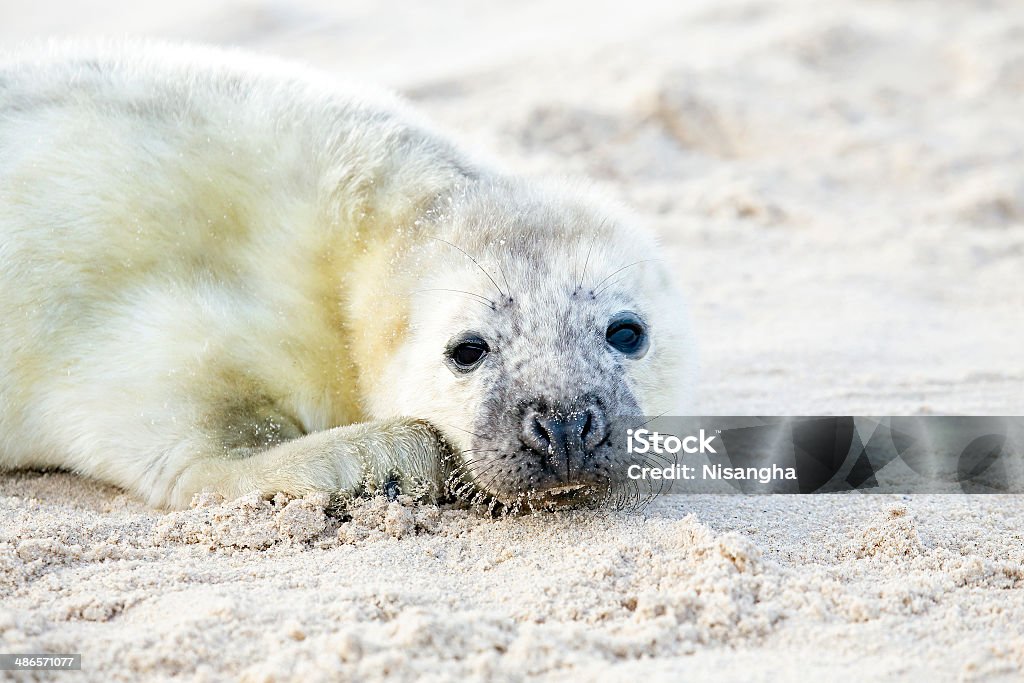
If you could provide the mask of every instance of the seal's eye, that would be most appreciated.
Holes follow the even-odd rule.
[[[646,353],[649,343],[645,325],[634,313],[623,313],[613,317],[606,331],[606,342],[617,351],[633,358],[640,358]]]
[[[461,372],[467,372],[473,370],[483,359],[489,351],[489,346],[483,339],[475,335],[464,335],[452,341],[449,345],[446,354],[454,368]]]

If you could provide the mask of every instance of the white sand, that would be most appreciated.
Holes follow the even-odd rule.
[[[399,87],[439,122],[518,171],[587,175],[658,228],[691,296],[692,316],[703,346],[703,414],[1024,414],[1024,7],[1015,1],[633,2],[603,9],[581,0],[491,6],[447,0],[411,10],[396,2],[233,3],[217,9],[197,0],[122,9],[113,3],[44,3],[2,11],[0,42],[61,33],[137,33],[246,45]],[[490,521],[462,512],[369,503],[343,526],[323,515],[323,501],[206,500],[182,514],[158,515],[116,490],[59,473],[0,476],[0,651],[83,652],[85,679],[305,680],[397,678],[438,680],[540,677],[609,680],[956,679],[1021,680],[1024,669],[1024,498],[1005,496],[674,497],[661,499],[643,515],[575,513]]]

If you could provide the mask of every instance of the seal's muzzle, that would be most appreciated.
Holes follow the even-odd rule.
[[[526,405],[521,424],[520,441],[539,457],[549,471],[566,484],[578,483],[587,461],[608,436],[608,421],[598,401],[590,396],[568,405],[537,400]]]

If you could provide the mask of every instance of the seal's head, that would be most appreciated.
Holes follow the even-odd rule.
[[[592,499],[623,479],[626,461],[625,439],[626,422],[647,414],[678,411],[690,388],[688,378],[692,351],[681,300],[655,242],[587,193],[566,189],[541,189],[521,181],[505,180],[474,184],[434,208],[417,228],[422,234],[401,264],[408,294],[407,323],[383,373],[378,405],[399,413],[431,420],[449,439],[457,452],[457,473],[477,490],[505,504],[556,505]]]

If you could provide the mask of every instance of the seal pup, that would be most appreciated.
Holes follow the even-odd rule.
[[[624,454],[617,432],[623,417],[673,410],[687,393],[692,345],[678,292],[652,238],[615,207],[579,187],[516,178],[477,161],[438,134],[393,96],[346,87],[302,67],[238,52],[183,46],[121,43],[87,47],[66,45],[18,55],[0,69],[0,468],[64,468],[123,487],[155,506],[181,508],[205,488],[233,497],[254,490],[269,494],[408,492],[423,498],[478,495],[504,506],[575,504],[611,487]]]

